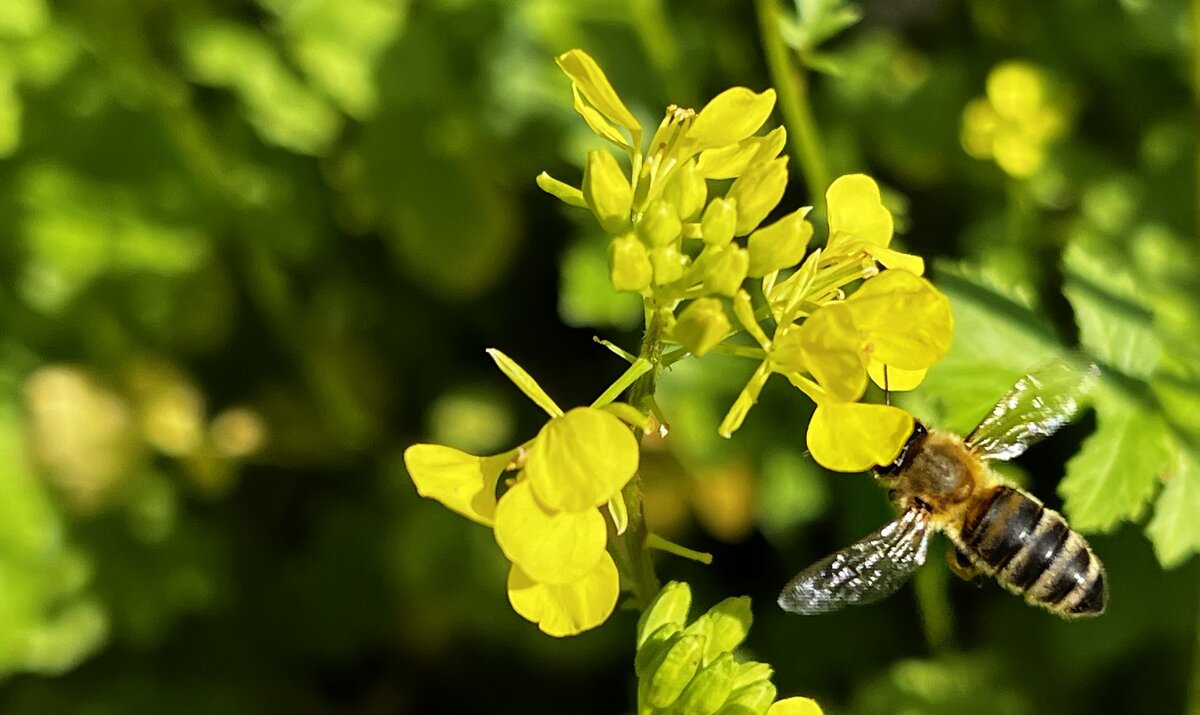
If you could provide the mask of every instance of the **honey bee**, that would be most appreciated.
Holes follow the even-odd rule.
[[[1055,432],[1078,412],[1078,399],[1094,382],[1100,371],[1093,364],[1083,371],[1058,360],[1021,379],[965,439],[951,433],[927,430],[919,421],[895,461],[874,471],[878,481],[889,488],[889,498],[900,511],[900,516],[877,531],[806,568],[789,582],[778,599],[783,610],[801,614],[824,613],[846,606],[873,603],[897,591],[925,561],[931,534],[941,531],[954,544],[949,559],[953,571],[968,580],[981,573],[994,577],[1004,588],[1031,603],[1067,619],[1100,615],[1107,604],[1105,570],[1082,536],[1070,529],[1064,517],[989,469],[989,460],[1009,460],[1024,452],[1032,443]]]

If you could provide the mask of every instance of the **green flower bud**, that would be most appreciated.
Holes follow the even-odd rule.
[[[673,329],[673,338],[685,346],[695,355],[703,355],[725,338],[731,327],[730,321],[718,299],[705,297],[694,300],[681,313]]]
[[[804,218],[811,207],[806,207],[784,217],[771,225],[756,231],[749,237],[748,248],[750,255],[749,275],[753,277],[761,277],[771,272],[796,265],[802,260],[813,231],[812,225]]]
[[[736,689],[742,688],[751,685],[760,681],[769,681],[773,674],[773,670],[769,664],[753,661],[745,661],[737,664],[732,687]]]
[[[634,234],[630,233],[614,238],[609,247],[609,257],[610,277],[614,288],[619,291],[641,291],[649,286],[652,276],[652,266],[645,246]]]
[[[747,275],[750,259],[750,255],[748,251],[736,245],[728,245],[719,249],[708,249],[718,251],[705,263],[703,278],[703,285],[707,292],[731,297],[736,294]]]
[[[786,156],[771,161],[753,165],[735,181],[726,196],[737,201],[738,217],[735,235],[740,236],[747,234],[754,230],[778,203],[782,197],[787,181]],[[585,182],[585,195],[587,194]]]
[[[692,598],[690,587],[686,582],[673,581],[663,586],[650,604],[640,617],[637,626],[637,642],[639,649],[645,641],[662,626],[666,624],[674,624],[681,628],[685,625]]]
[[[715,245],[722,245],[732,240],[737,224],[738,215],[735,201],[725,198],[717,198],[710,202],[704,213],[701,221],[702,239],[706,244]]]
[[[674,710],[691,715],[712,715],[724,704],[731,692],[737,664],[730,653],[724,653],[714,661],[700,670],[687,685],[674,705]]]
[[[602,149],[589,151],[584,170],[582,191],[584,199],[604,230],[611,234],[619,233],[628,227],[633,197],[629,181],[623,173],[615,157],[607,151]]]
[[[765,713],[775,699],[777,692],[776,688],[770,681],[760,680],[748,685],[734,688],[729,695],[722,708],[721,712],[744,713]]]
[[[691,680],[700,666],[704,645],[704,638],[699,636],[684,636],[663,652],[658,661],[651,668],[652,673],[648,683],[643,679],[646,689],[646,701],[651,705],[662,708],[668,707],[674,703]]]
[[[659,199],[652,202],[643,214],[637,224],[637,232],[640,238],[647,244],[654,247],[665,246],[674,242],[680,237],[682,230],[682,224],[674,206],[664,200]]]
[[[664,623],[639,646],[635,656],[635,672],[639,678],[645,678],[651,673],[650,668],[666,650],[673,646],[682,637],[682,628],[680,624],[674,623]]]
[[[678,249],[669,245],[652,249],[648,255],[653,268],[653,277],[655,285],[665,285],[677,281],[683,276],[688,260]]]
[[[544,171],[536,177],[536,183],[541,189],[569,205],[581,208],[587,207],[587,203],[584,198],[581,190],[552,177]]]
[[[745,638],[752,622],[750,598],[746,596],[728,598],[719,603],[685,629],[685,635],[703,635],[706,639],[704,662],[710,662],[720,654],[735,649]]]
[[[704,206],[707,195],[707,185],[703,176],[699,172],[694,158],[678,168],[672,176],[663,191],[663,198],[674,206],[680,219],[685,221],[693,219]]]

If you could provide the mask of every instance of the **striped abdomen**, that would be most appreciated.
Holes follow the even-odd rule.
[[[969,515],[962,525],[960,546],[982,570],[992,575],[1010,591],[1024,596],[1028,602],[1068,618],[1099,615],[1106,607],[1107,591],[1103,567],[1080,535],[1070,529],[1063,517],[1021,490],[1007,486],[999,486]]]

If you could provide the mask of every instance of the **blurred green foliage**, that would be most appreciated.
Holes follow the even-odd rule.
[[[594,54],[643,124],[654,126],[665,103],[698,107],[724,87],[772,85],[752,4],[517,0],[4,0],[0,5],[0,388],[0,669],[3,712],[623,712],[635,704],[631,613],[577,639],[549,640],[511,611],[502,586],[507,566],[490,533],[418,498],[399,458],[404,445],[426,439],[486,453],[536,429],[539,414],[494,372],[483,348],[503,348],[566,404],[585,402],[625,367],[591,339],[597,332],[632,349],[640,316],[636,299],[608,290],[604,238],[533,183],[542,169],[578,185],[585,153],[599,144],[572,112],[554,56],[575,46]],[[1092,415],[1032,450],[1014,466],[1035,494],[1066,511],[1105,562],[1112,586],[1110,612],[1091,623],[1060,623],[998,589],[942,580],[939,558],[924,568],[919,606],[908,591],[873,607],[817,618],[786,617],[772,605],[779,587],[800,567],[885,522],[886,501],[866,476],[825,474],[802,453],[809,407],[784,385],[770,385],[735,440],[719,440],[715,428],[752,368],[725,356],[706,356],[664,374],[659,395],[671,436],[645,444],[646,511],[657,533],[715,554],[712,567],[664,559],[659,574],[691,583],[701,604],[749,593],[756,621],[742,650],[773,667],[779,693],[813,695],[830,713],[1198,712],[1197,596],[1200,584],[1200,322],[1193,9],[1180,2],[803,2],[790,6],[782,35],[802,71],[830,175],[864,170],[879,179],[907,250],[925,256],[957,316],[954,348],[905,405],[933,423],[966,431],[1021,372],[1066,349],[1099,360],[1105,375]],[[1072,124],[1030,177],[1018,180],[962,149],[963,113],[996,65],[1017,58],[1040,68],[1071,105]],[[818,202],[823,190],[794,181],[784,206]],[[950,624],[946,638],[928,643],[927,622]]]

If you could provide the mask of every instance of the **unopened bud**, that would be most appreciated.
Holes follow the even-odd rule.
[[[652,277],[652,268],[646,247],[634,234],[629,233],[613,239],[609,247],[609,256],[610,278],[614,288],[619,291],[631,291],[638,292],[648,287]]]
[[[715,245],[723,245],[732,240],[737,224],[738,216],[736,201],[726,198],[718,198],[710,202],[703,215],[701,223],[702,238],[706,244]]]
[[[637,233],[644,242],[653,247],[661,247],[672,243],[678,239],[682,231],[682,224],[674,206],[664,200],[660,199],[652,202],[643,214],[637,225]]]
[[[629,180],[624,174],[614,156],[607,151],[602,149],[589,151],[584,170],[582,191],[584,199],[604,230],[611,234],[619,233],[628,227],[633,196]]]
[[[707,263],[704,268],[703,283],[705,290],[711,293],[732,297],[737,293],[748,273],[750,258],[749,252],[739,246],[730,244],[720,249],[708,249],[719,250]]]
[[[790,214],[770,225],[754,232],[748,240],[748,248],[750,255],[749,275],[753,277],[761,277],[771,272],[796,265],[803,257],[813,233],[813,226],[804,218],[810,209],[806,207]]]
[[[681,313],[673,329],[673,338],[685,346],[695,355],[703,355],[725,338],[731,327],[730,321],[718,299],[705,297],[694,300]]]

